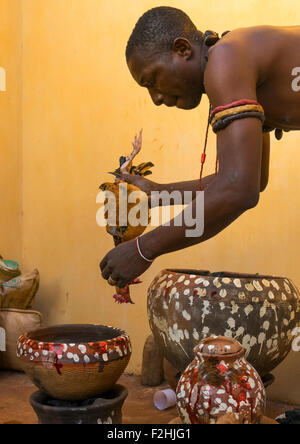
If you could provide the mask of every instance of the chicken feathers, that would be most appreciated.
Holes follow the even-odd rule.
[[[115,224],[107,223],[106,229],[109,234],[113,236],[115,246],[138,237],[145,231],[150,221],[150,214],[148,202],[148,196],[138,188],[119,179],[120,175],[125,174],[139,175],[144,177],[152,174],[151,169],[154,166],[152,162],[146,162],[142,163],[137,166],[133,166],[133,160],[141,150],[142,146],[142,130],[138,136],[136,135],[133,144],[133,151],[129,157],[121,156],[119,160],[119,167],[114,172],[108,173],[115,176],[115,180],[113,183],[109,182],[103,183],[100,187],[101,191],[113,193],[115,200]],[[139,192],[140,201],[147,199],[148,211],[148,220],[146,225],[131,226],[128,221],[126,226],[120,224],[120,201],[123,209],[126,204],[127,219],[131,209],[137,204],[128,202],[128,196],[133,192]],[[114,298],[117,303],[133,303],[130,297],[130,285],[141,283],[140,279],[136,279],[123,289],[116,288],[117,294],[114,295]],[[108,212],[105,212],[105,218],[108,219]],[[126,187],[119,186],[126,183]],[[107,204],[107,199],[104,204]]]

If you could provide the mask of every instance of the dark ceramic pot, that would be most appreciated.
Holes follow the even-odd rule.
[[[17,355],[23,362],[25,372],[39,389],[47,395],[55,399],[69,401],[79,401],[94,398],[108,391],[112,388],[124,371],[129,361],[131,354],[131,345],[129,337],[124,331],[111,327],[96,325],[62,325],[38,330],[24,335],[19,338],[17,348]]]
[[[177,369],[182,373],[194,358],[193,349],[201,340],[212,335],[223,336],[237,339],[246,350],[246,358],[256,369],[262,377],[268,374],[282,362],[290,351],[293,338],[293,329],[300,323],[300,295],[296,288],[289,279],[268,276],[235,274],[226,272],[220,273],[214,273],[192,270],[162,270],[150,285],[148,292],[148,314],[150,326],[156,342],[160,348],[165,358]]]
[[[43,425],[48,424],[80,424],[84,425],[97,424],[122,424],[122,407],[128,395],[127,389],[120,385],[115,385],[110,391],[95,399],[91,399],[81,403],[70,403],[62,401],[59,402],[50,398],[44,393],[39,391],[32,394],[30,400],[31,405],[38,417],[39,423]]]
[[[196,357],[189,365],[180,378],[177,389],[177,407],[182,420],[186,424],[216,424],[220,418],[230,415],[236,423],[245,424],[259,424],[265,410],[266,398],[265,390],[261,379],[256,371],[244,358],[245,351],[239,342],[231,338],[221,337],[210,337],[202,341],[194,350]]]

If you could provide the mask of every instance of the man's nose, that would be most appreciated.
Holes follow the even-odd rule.
[[[158,106],[162,105],[164,101],[164,98],[162,94],[160,93],[156,93],[150,92],[151,97],[155,105]]]

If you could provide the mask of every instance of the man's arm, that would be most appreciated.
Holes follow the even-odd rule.
[[[260,191],[263,192],[266,188],[268,184],[269,178],[269,174],[270,154],[270,133],[264,133],[263,136],[263,142],[262,157],[261,178],[261,182]]]
[[[263,133],[262,161],[261,172],[260,192],[263,192],[266,188],[268,184],[269,176],[270,149],[270,133]],[[196,193],[199,189],[199,179],[194,180],[175,183],[165,184],[160,184],[158,190],[161,191],[165,190],[171,193],[173,191],[179,191],[183,196],[184,191],[192,191],[194,200],[196,197]],[[216,177],[216,174],[212,174],[203,178],[201,187],[204,192]],[[200,163],[199,166],[200,169]]]
[[[263,141],[262,124],[258,118],[245,118],[234,122],[217,134],[217,146],[219,161],[219,173],[206,188],[204,193],[205,203],[204,209],[205,219],[205,226],[203,236],[196,238],[185,238],[186,226],[176,227],[173,220],[170,227],[160,227],[142,237],[141,244],[144,249],[145,254],[153,258],[166,253],[184,248],[203,242],[219,233],[234,221],[244,212],[256,206],[259,200],[260,191],[265,188],[268,178],[268,167],[269,149],[263,150]],[[247,59],[244,48],[238,44],[230,45],[221,43],[210,55],[205,76],[205,87],[213,108],[242,99],[248,99],[257,100],[256,93],[256,85],[258,80],[256,70],[251,61]],[[196,201],[192,203],[194,216]]]
[[[167,184],[159,184],[151,181],[143,177],[131,175],[123,175],[121,179],[136,186],[147,193],[150,197],[152,191],[161,192],[166,191],[170,193],[177,191],[181,192],[183,202],[185,191],[192,191],[192,200],[196,199],[196,193],[199,189],[199,179],[188,181],[178,182]],[[260,192],[263,192],[266,188],[268,184],[269,176],[270,148],[270,133],[263,133],[262,161],[261,170]],[[212,182],[216,179],[216,175],[214,174],[202,178],[201,188],[204,192]],[[159,201],[153,201],[151,207],[159,206],[163,205],[164,200],[160,199]],[[200,169],[200,162],[199,164],[199,171]],[[170,202],[172,205],[173,201]]]
[[[188,181],[179,182],[167,184],[159,184],[148,179],[140,176],[127,174],[119,175],[119,179],[123,180],[129,184],[133,184],[141,190],[145,192],[149,197],[149,203],[152,208],[159,206],[163,206],[164,202],[164,199],[157,200],[156,198],[152,200],[150,198],[152,192],[161,193],[167,191],[169,194],[175,191],[180,193],[182,197],[182,203],[184,200],[184,192],[188,191],[192,192],[192,196],[191,200],[194,200],[196,196],[196,192],[199,191],[199,179]],[[207,176],[202,179],[201,187],[204,191],[216,177],[214,173],[213,175]],[[171,199],[170,203],[171,205],[174,203]],[[199,164],[199,172],[200,170],[200,162]]]
[[[262,150],[262,137],[261,122],[257,119],[248,118],[233,123],[218,136],[218,147],[220,163],[220,172],[204,192],[204,234],[199,237],[186,237],[186,230],[192,229],[184,224],[180,227],[175,226],[173,219],[170,227],[164,226],[159,227],[143,236],[140,241],[143,254],[149,258],[155,258],[161,255],[188,247],[205,241],[216,235],[228,226],[244,212],[256,206],[259,200]],[[196,216],[197,199],[192,204],[193,217]]]
[[[223,230],[247,210],[256,206],[259,200],[261,185],[261,174],[263,151],[263,140],[262,125],[260,119],[248,117],[234,122],[226,128],[218,133],[217,140],[217,146],[219,162],[219,172],[204,191],[204,233],[194,237],[186,237],[186,230],[193,229],[185,223],[178,227],[173,220],[169,226],[162,226],[140,237],[140,248],[146,258],[153,259],[161,255],[201,243],[214,236]],[[257,79],[255,69],[247,58],[244,48],[238,47],[233,49],[229,46],[223,50],[223,46],[210,56],[210,67],[207,71],[206,91],[213,107],[227,104],[240,99],[249,99],[256,100],[256,89]],[[113,280],[117,281],[117,286],[121,288],[146,271],[150,264],[142,259],[137,252],[135,241],[130,241],[120,245],[105,256],[100,265],[102,275],[106,280],[110,275]],[[184,211],[192,210],[195,218],[198,199],[195,199]]]

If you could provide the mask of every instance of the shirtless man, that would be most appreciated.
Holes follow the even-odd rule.
[[[277,129],[277,138],[282,130],[300,130],[300,26],[285,27],[262,26],[233,30],[218,40],[214,33],[200,33],[186,14],[176,8],[160,7],[148,11],[138,22],[127,45],[126,56],[129,69],[135,81],[141,86],[147,88],[155,105],[175,106],[187,110],[198,107],[203,93],[207,95],[221,125],[217,133],[217,147],[219,162],[219,173],[203,179],[202,186],[205,196],[205,206],[204,210],[205,224],[204,234],[200,237],[185,237],[186,226],[161,226],[139,238],[139,252],[135,241],[124,243],[108,253],[100,264],[103,278],[117,282],[117,286],[121,288],[143,273],[151,264],[147,259],[152,261],[159,256],[203,242],[219,233],[245,212],[258,204],[260,193],[267,187],[269,166],[270,133],[262,130]],[[124,174],[122,179],[137,186],[148,193],[154,190],[198,191],[199,180],[166,185],[158,185],[146,179]],[[195,198],[192,205],[196,205]]]

